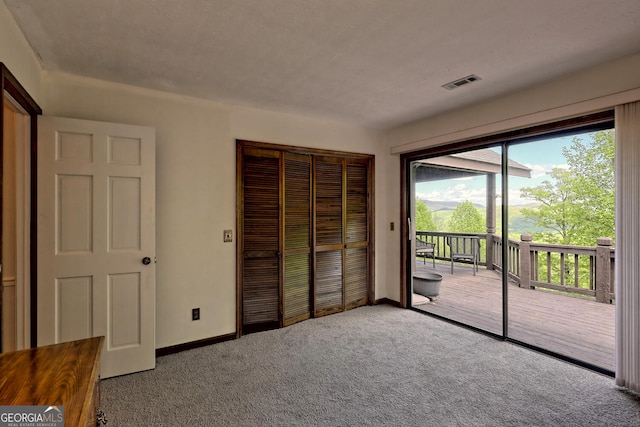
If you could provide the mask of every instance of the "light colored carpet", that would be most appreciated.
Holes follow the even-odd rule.
[[[239,339],[159,358],[155,370],[101,381],[102,407],[112,426],[486,426],[640,426],[640,398],[616,387],[612,379],[553,358],[411,311],[383,305],[359,308],[348,312],[310,320],[282,329],[248,335]]]

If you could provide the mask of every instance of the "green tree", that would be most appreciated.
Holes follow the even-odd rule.
[[[416,218],[415,217],[416,231],[437,231],[433,218],[432,212],[422,200],[416,200],[415,212]]]
[[[458,204],[454,210],[448,223],[448,230],[453,232],[470,233],[482,233],[486,231],[486,222],[481,212],[469,201],[465,201]]]
[[[522,212],[524,216],[531,219],[535,225],[549,231],[535,232],[536,240],[548,243],[563,244],[570,244],[577,225],[575,221],[577,207],[572,189],[574,177],[570,171],[556,167],[549,174],[551,180],[545,180],[540,186],[521,188],[521,197],[537,200],[541,204],[537,209],[523,208]]]
[[[577,137],[572,140],[571,146],[563,148],[563,156],[567,159],[568,169],[554,168],[550,175],[550,180],[545,180],[540,186],[521,188],[522,197],[533,199],[541,203],[538,209],[523,209],[522,213],[538,226],[543,227],[549,231],[534,233],[535,240],[552,243],[593,246],[598,237],[614,237],[615,199],[614,165],[615,149],[615,137],[613,129],[593,133],[587,142]]]
[[[589,141],[585,143],[578,138],[574,138],[570,147],[563,149],[563,154],[567,160],[571,170],[574,174],[574,185],[573,190],[576,202],[579,208],[574,218],[579,225],[574,233],[572,244],[593,246],[598,237],[608,237],[615,238],[615,134],[613,129],[594,133]]]

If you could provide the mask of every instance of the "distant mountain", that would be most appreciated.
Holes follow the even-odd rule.
[[[522,215],[522,208],[536,209],[541,204],[537,202],[533,202],[522,205],[517,205],[509,207],[509,233],[518,235],[523,233],[552,232],[554,231],[535,225],[534,221]],[[433,214],[433,220],[436,227],[435,231],[447,231],[449,221],[458,202],[450,202],[422,200],[429,208]],[[502,213],[499,206],[496,212],[496,223],[499,235],[501,233],[501,221]],[[474,206],[482,210],[483,215],[485,211],[484,206],[479,204],[474,204]]]
[[[460,202],[448,201],[435,201],[423,199],[419,199],[425,203],[428,208],[433,212],[447,210],[454,210]],[[486,209],[484,205],[474,203],[473,205],[477,208],[482,209]]]
[[[450,201],[436,201],[423,199],[419,199],[433,212],[444,210],[454,210],[460,202]],[[512,204],[511,209],[526,208],[530,208],[535,209],[540,206],[540,202],[533,201],[525,204],[513,205]],[[482,210],[486,209],[484,204],[473,203],[473,206]]]

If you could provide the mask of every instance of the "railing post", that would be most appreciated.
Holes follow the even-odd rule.
[[[602,237],[597,239],[596,254],[595,284],[596,298],[596,302],[606,303],[610,303],[611,260],[611,253],[612,239],[608,237]]]
[[[532,288],[531,283],[532,271],[531,258],[531,253],[530,248],[533,238],[532,234],[526,233],[521,235],[520,250],[520,288],[530,289]]]
[[[494,262],[495,264],[494,255],[494,244],[493,239],[494,233],[487,233],[485,238],[486,246],[485,254],[486,266],[486,270],[494,270]]]

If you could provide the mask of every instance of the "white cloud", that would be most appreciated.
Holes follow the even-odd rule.
[[[416,193],[416,198],[422,200],[442,200],[443,195],[441,194],[443,193],[436,191],[432,191],[434,192],[424,193]]]
[[[531,171],[531,178],[537,178],[545,176],[553,170],[553,168],[567,169],[570,167],[566,164],[557,164],[553,165],[545,164],[539,165],[525,164]]]
[[[464,201],[469,201],[473,203],[484,205],[486,204],[486,188],[471,188],[464,184],[459,184],[452,187],[446,188],[442,194],[444,198],[440,200],[449,200],[461,202]]]

